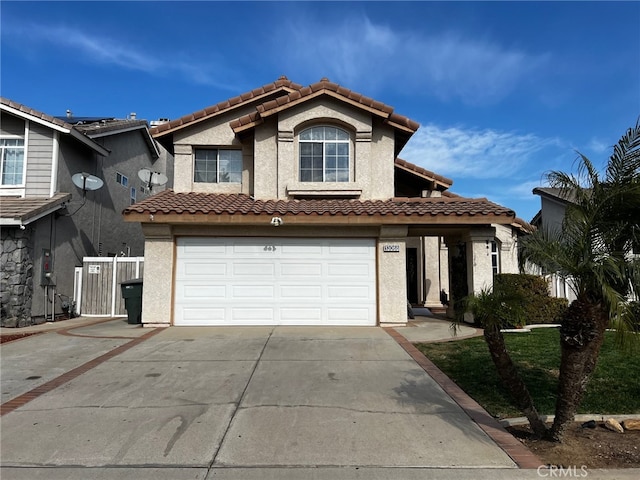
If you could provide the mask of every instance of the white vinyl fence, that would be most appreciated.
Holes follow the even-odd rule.
[[[109,316],[114,317],[127,315],[121,292],[121,282],[142,277],[143,273],[144,257],[83,257],[83,268],[76,268],[74,291],[74,297],[77,313],[83,316]]]

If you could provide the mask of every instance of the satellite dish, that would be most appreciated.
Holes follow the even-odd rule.
[[[167,176],[159,172],[154,172],[148,169],[144,168],[139,171],[138,175],[141,181],[145,183],[151,191],[155,185],[160,186],[166,184],[168,180]]]
[[[83,190],[83,192],[97,190],[101,188],[104,184],[103,180],[99,178],[88,173],[83,172],[72,175],[72,182],[79,188]]]

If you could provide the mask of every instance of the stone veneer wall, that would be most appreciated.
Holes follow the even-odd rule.
[[[33,292],[33,249],[30,241],[31,233],[29,228],[22,230],[17,227],[4,227],[1,231],[0,254],[0,325],[4,327],[22,327],[32,325],[31,308]]]

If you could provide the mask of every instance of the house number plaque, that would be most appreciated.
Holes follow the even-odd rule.
[[[383,245],[383,252],[400,252],[400,245],[396,244],[391,244],[387,245]]]

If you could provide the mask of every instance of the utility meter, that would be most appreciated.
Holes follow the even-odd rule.
[[[43,249],[42,252],[41,277],[41,285],[52,285],[52,260],[51,253],[50,249]]]

